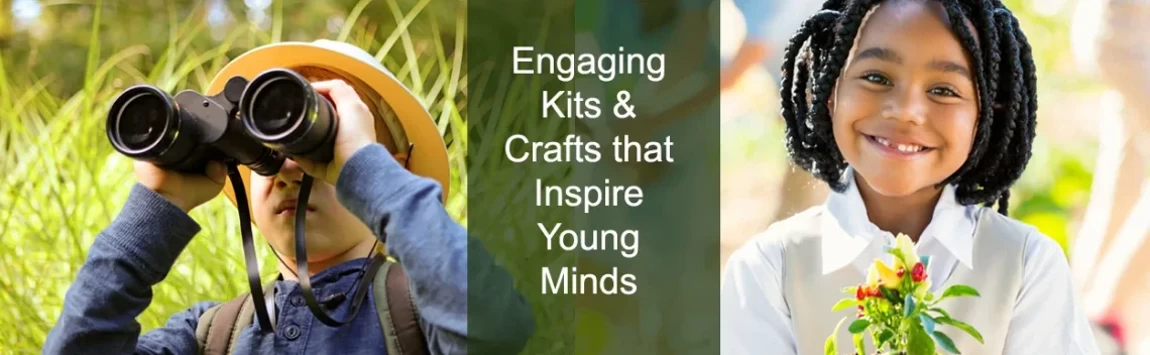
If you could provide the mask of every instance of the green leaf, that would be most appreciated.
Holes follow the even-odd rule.
[[[901,250],[896,248],[892,248],[887,252],[891,254],[905,265],[908,264],[907,261],[907,257],[903,254]],[[909,264],[912,265],[914,264]]]
[[[861,302],[856,299],[844,299],[836,303],[832,308],[831,312],[837,312],[841,310],[858,306]]]
[[[972,296],[980,296],[977,290],[972,287],[965,285],[953,285],[948,287],[939,298],[939,300],[951,297]]]
[[[918,315],[927,333],[933,333],[935,330],[935,320],[923,312]]]
[[[825,342],[824,351],[825,355],[837,355],[837,334],[842,325],[849,317],[843,317],[838,323],[835,328],[834,332],[832,332]]]
[[[893,291],[882,286],[879,286],[880,292],[887,299],[893,304],[900,304],[901,299],[897,297]]]
[[[953,354],[961,354],[956,348],[954,343],[948,336],[941,332],[937,331],[930,333],[933,338],[937,343],[941,347],[945,350]]]
[[[916,307],[916,303],[913,297],[913,293],[908,293],[905,297],[904,301],[903,316],[906,317],[910,317]]]
[[[848,328],[849,332],[853,334],[857,334],[863,331],[870,325],[870,321],[865,319],[859,319],[854,321],[850,324]]]
[[[984,343],[982,335],[974,328],[968,324],[962,322],[948,317],[940,317],[935,319],[936,322],[944,324],[950,325],[966,332],[980,343]]]
[[[893,338],[894,334],[890,329],[883,329],[879,334],[876,341],[876,347],[880,348]]]
[[[829,335],[826,341],[824,349],[825,349],[824,354],[827,355],[837,355],[836,344],[836,334],[832,333],[833,334]]]
[[[936,318],[951,318],[949,314],[944,309],[936,307],[934,307],[927,310],[929,311],[937,313],[941,316],[940,317],[936,317],[935,321],[939,320]]]
[[[935,355],[935,345],[934,341],[930,335],[926,333],[921,324],[915,323],[911,325],[910,332],[908,335],[907,354],[910,355]]]

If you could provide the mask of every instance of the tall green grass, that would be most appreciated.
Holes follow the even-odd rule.
[[[111,53],[100,53],[102,21],[99,2],[95,3],[83,89],[73,93],[58,94],[49,89],[56,77],[32,77],[4,65],[7,59],[0,52],[0,152],[0,239],[0,353],[38,353],[62,306],[63,298],[95,237],[118,213],[134,180],[130,160],[113,151],[104,134],[105,115],[111,101],[124,87],[143,82],[174,92],[185,89],[204,90],[213,76],[234,55],[254,46],[284,40],[282,2],[272,6],[272,25],[267,31],[251,26],[240,26],[212,46],[194,46],[192,40],[208,30],[202,22],[171,20],[168,44],[161,52],[151,53],[146,45],[130,46]],[[390,33],[376,33],[376,26],[361,15],[371,0],[363,0],[349,13],[342,31],[331,39],[348,41],[372,52],[428,107],[448,145],[452,189],[446,205],[451,216],[466,226],[467,167],[465,157],[467,149],[465,100],[466,72],[462,61],[465,9],[461,2],[448,12],[450,23],[442,23],[442,16],[420,16],[431,0],[420,0],[412,6],[403,6],[395,0],[384,0],[392,18],[375,18],[370,20],[396,23]],[[191,213],[204,228],[179,258],[168,277],[154,289],[153,304],[138,318],[146,331],[163,325],[167,317],[199,301],[228,299],[245,291],[236,209],[221,196]],[[418,20],[429,25],[434,35],[415,39],[406,27]],[[264,247],[259,249],[265,278],[274,274],[274,260]],[[452,27],[455,36],[444,43],[440,29]],[[155,58],[146,65],[137,65],[143,59]]]

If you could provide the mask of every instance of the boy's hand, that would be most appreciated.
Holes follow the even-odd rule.
[[[293,158],[307,174],[333,185],[337,182],[341,170],[345,162],[360,149],[376,142],[375,121],[371,112],[352,87],[341,80],[332,80],[312,83],[312,87],[320,94],[330,98],[339,117],[333,151],[333,159],[329,162],[317,162],[301,157]]]
[[[189,212],[194,208],[212,199],[220,193],[224,185],[227,175],[226,168],[222,162],[212,161],[207,164],[206,174],[188,174],[160,168],[151,163],[143,161],[134,161],[134,170],[138,180],[142,185],[159,194],[185,212]]]

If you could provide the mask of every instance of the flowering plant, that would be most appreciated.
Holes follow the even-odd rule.
[[[856,319],[849,324],[848,329],[853,335],[853,344],[858,354],[865,354],[863,343],[864,332],[868,332],[879,351],[891,354],[934,355],[936,346],[953,354],[960,354],[952,339],[947,335],[936,329],[936,324],[946,324],[962,330],[981,343],[983,339],[980,333],[971,326],[952,317],[937,304],[946,298],[968,296],[980,296],[976,289],[966,285],[951,285],[937,297],[929,291],[931,281],[925,270],[930,261],[929,256],[919,257],[915,252],[913,243],[907,235],[899,234],[894,248],[887,247],[886,252],[894,256],[893,266],[888,266],[880,258],[870,267],[865,284],[844,288],[851,296],[840,301],[831,308],[835,312],[854,307],[858,309]],[[841,320],[826,341],[825,354],[837,354],[836,336],[845,321],[852,317],[848,316]]]

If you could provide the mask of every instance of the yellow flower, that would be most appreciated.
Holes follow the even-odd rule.
[[[915,263],[919,262],[919,257],[916,252],[914,243],[909,236],[900,233],[896,238],[895,244],[895,248],[899,250],[905,258],[906,263],[909,263],[909,265],[903,263],[900,259],[896,257],[894,263],[894,269],[903,268],[908,274]]]
[[[898,289],[900,278],[896,272],[885,264],[882,260],[876,258],[875,262],[871,268],[876,271],[880,283],[887,288],[893,290]]]
[[[878,262],[876,258],[876,264],[872,264],[868,271],[865,285],[869,287],[873,287],[877,286],[879,277],[877,269],[877,264]]]

